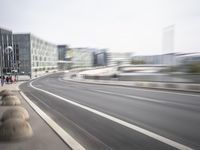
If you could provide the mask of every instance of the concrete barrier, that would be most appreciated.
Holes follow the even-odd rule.
[[[3,114],[1,120],[3,122],[9,119],[14,119],[12,118],[27,120],[29,119],[29,115],[26,109],[22,107],[12,107],[14,108],[7,109]]]
[[[171,90],[181,91],[196,92],[200,92],[200,84],[181,83],[171,83],[155,82],[151,82],[133,81],[127,81],[109,80],[95,80],[94,76],[93,78],[92,76],[91,79],[83,79],[79,80],[75,79],[63,78],[66,80],[70,80],[70,81],[86,83],[93,84],[109,85],[122,86],[133,87],[150,88],[156,89]]]
[[[0,125],[0,140],[3,141],[18,140],[25,139],[31,137],[33,133],[32,130],[32,129],[29,123],[22,119],[9,119],[5,121]]]
[[[0,96],[4,97],[5,96],[9,96],[14,95],[13,92],[12,92],[9,90],[3,90],[0,92]]]
[[[14,93],[9,90],[4,90],[0,92],[2,97],[2,106],[7,106],[9,107],[6,111],[4,111],[2,116],[1,119],[2,123],[0,125],[0,141],[8,141],[25,139],[30,137],[34,134],[30,125],[27,121],[29,119],[29,115],[26,109],[22,107],[17,106],[15,105],[20,105],[21,103],[20,99]],[[11,107],[8,106],[13,106]]]
[[[4,96],[2,99],[2,105],[5,106],[11,106],[20,105],[21,103],[20,99],[16,96],[13,95],[9,96],[11,95],[7,96]]]

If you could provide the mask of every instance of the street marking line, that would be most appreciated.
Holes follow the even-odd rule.
[[[157,93],[155,92],[161,93],[170,94],[174,94],[178,95],[187,96],[200,97],[200,95],[196,94],[190,94],[177,92],[173,91],[174,92],[166,91],[162,91],[160,90],[165,90],[165,88],[160,89],[158,88],[154,89],[156,90],[148,89],[141,89],[136,87],[132,87],[137,90],[138,90],[142,91],[140,90],[152,92]],[[128,86],[127,88],[129,88]],[[144,88],[146,88],[145,86]],[[148,86],[147,88],[149,88]]]
[[[168,103],[168,102],[160,100],[154,99],[143,97],[130,95],[126,95],[113,92],[106,91],[100,90],[91,90],[93,91],[102,93],[107,94],[115,95],[129,98],[133,98],[145,101],[153,102],[158,103]]]
[[[87,150],[81,145],[72,137],[63,129],[54,121],[43,111],[36,105],[21,91],[20,92],[20,93],[23,97],[29,104],[41,117],[55,132],[59,135],[62,140],[74,150]]]
[[[181,103],[175,102],[156,99],[144,97],[139,96],[127,95],[122,94],[108,91],[98,90],[91,90],[91,91],[96,92],[112,95],[119,96],[127,98],[136,99],[143,101],[147,101],[156,103],[165,104],[173,104],[181,106],[190,106],[192,105]]]
[[[84,129],[82,128],[77,124],[71,120],[69,119],[60,112],[56,110],[52,107],[50,106],[46,103],[41,100],[36,96],[30,93],[28,93],[39,101],[44,105],[56,113],[61,116],[66,120],[71,122],[71,123],[82,131],[84,131],[86,134],[94,139],[99,142],[106,147],[111,150],[113,148],[111,148],[102,141],[90,133]]]
[[[39,91],[41,91],[45,93],[55,97],[59,99],[67,102],[71,104],[86,110],[98,115],[105,118],[117,123],[124,126],[136,131],[143,134],[155,139],[166,144],[176,148],[180,150],[193,150],[193,149],[180,143],[174,141],[164,137],[152,132],[137,126],[129,123],[117,118],[112,116],[99,111],[83,105],[75,102],[71,100],[66,99],[62,97],[52,93],[39,88],[35,87],[32,85],[33,81],[31,83],[30,81],[30,86],[35,89]]]

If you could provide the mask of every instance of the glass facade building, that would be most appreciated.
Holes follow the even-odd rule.
[[[57,47],[57,46],[53,44],[43,40],[31,34],[14,34],[14,49],[15,47],[16,51],[19,51],[19,72],[22,73],[26,74],[35,75],[46,72],[52,70],[57,69],[58,54]]]
[[[108,64],[107,59],[108,61],[108,56],[107,49],[95,49],[93,50],[94,58],[94,64],[92,65],[97,66],[107,66]]]
[[[67,45],[57,45],[58,55],[58,69],[60,70],[64,70],[69,69],[70,65],[70,64],[67,60],[67,53],[68,49],[69,49]]]
[[[0,28],[0,60],[1,74],[5,74],[9,73],[16,68],[17,56],[16,52],[13,48],[13,35],[11,30],[7,30],[7,29]]]

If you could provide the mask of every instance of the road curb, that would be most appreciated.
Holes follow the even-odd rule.
[[[44,112],[35,104],[21,91],[19,92],[21,95],[26,101],[44,121],[48,124],[65,143],[73,150],[85,150],[85,148],[81,145],[72,137],[63,129],[54,121]]]

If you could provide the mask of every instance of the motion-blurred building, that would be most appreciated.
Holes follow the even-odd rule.
[[[131,62],[132,53],[127,52],[125,53],[111,52],[109,53],[108,54],[108,59],[109,65],[115,65],[119,64],[124,65],[132,63]]]
[[[200,27],[199,29],[200,24],[200,20],[198,16],[194,17],[189,17],[178,20],[173,24],[175,25],[166,26],[168,27],[163,28],[162,35],[162,52],[163,54],[170,53],[192,53],[199,52],[200,50],[200,41],[199,43],[200,35]]]
[[[189,64],[196,63],[200,63],[200,52],[195,52],[197,53],[181,53],[177,54],[176,61],[178,65],[181,64]]]
[[[72,67],[76,68],[81,67],[92,67],[93,65],[93,61],[94,57],[93,55],[93,51],[89,50],[91,49],[85,48],[70,48],[67,53],[67,60],[70,61],[71,61],[71,63]]]
[[[175,25],[170,25],[172,26],[165,27],[163,30],[162,44],[162,48],[163,54],[169,53],[173,53],[174,51],[175,38],[174,35],[175,29]]]
[[[86,48],[70,48],[67,52],[67,62],[70,63],[71,63],[72,67],[76,68],[77,67],[84,67],[101,66],[106,66],[108,64],[107,51],[106,49],[87,48]]]
[[[93,65],[96,66],[107,66],[108,64],[108,54],[106,49],[95,49],[93,53],[94,57]]]
[[[58,69],[63,70],[70,68],[69,67],[69,62],[67,60],[67,52],[69,49],[70,48],[66,45],[57,45],[58,55]]]
[[[169,65],[173,65],[175,64],[176,54],[174,53],[167,53],[169,54],[155,55],[137,55],[132,57],[132,62],[140,62],[144,64],[156,64]]]

